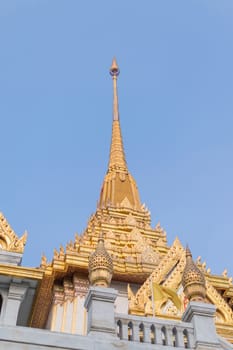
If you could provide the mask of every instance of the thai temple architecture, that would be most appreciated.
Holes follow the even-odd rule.
[[[195,262],[188,247],[184,247],[177,237],[169,247],[164,229],[158,224],[153,229],[149,209],[141,202],[137,185],[127,166],[120,125],[117,85],[117,80],[120,72],[115,58],[109,71],[113,81],[113,114],[111,146],[107,172],[104,178],[96,211],[89,219],[86,229],[80,236],[76,235],[66,246],[55,249],[52,261],[43,256],[39,267],[29,268],[21,266],[21,261],[27,236],[18,237],[8,223],[4,215],[0,213],[0,349],[9,350],[90,349],[172,349],[233,349],[233,287],[232,280],[225,272],[221,275],[213,275],[199,259]]]

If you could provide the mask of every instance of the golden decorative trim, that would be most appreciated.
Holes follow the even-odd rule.
[[[0,264],[0,273],[1,275],[12,276],[16,277],[23,278],[38,280],[38,281],[42,280],[44,273],[44,271],[40,269],[36,268],[30,268],[19,266],[12,265],[8,265]]]
[[[166,256],[163,258],[153,272],[147,279],[142,286],[138,291],[134,297],[130,291],[129,300],[129,313],[133,314],[142,315],[153,315],[153,307],[151,297],[152,292],[151,289],[152,283],[156,283],[159,284],[169,272],[177,262],[181,256],[184,250],[178,239],[176,239],[173,244]]]
[[[25,232],[21,238],[18,237],[10,226],[3,214],[0,211],[0,249],[11,252],[22,253],[24,252],[24,247],[26,243],[27,238],[27,234],[26,230]]]
[[[208,279],[206,279],[206,284],[207,296],[212,303],[217,307],[217,311],[219,309],[222,314],[223,314],[225,319],[223,320],[228,324],[232,324],[233,326],[233,312],[231,308],[217,290],[209,283]]]

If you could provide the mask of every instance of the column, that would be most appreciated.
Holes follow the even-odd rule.
[[[23,283],[14,283],[12,282],[9,287],[7,303],[4,318],[4,324],[11,325],[16,325],[20,306],[23,300],[28,288],[28,285]]]

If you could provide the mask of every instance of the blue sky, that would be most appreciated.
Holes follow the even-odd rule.
[[[26,229],[29,233],[23,264],[38,267],[43,252],[51,259],[53,250],[73,238],[75,232],[82,233],[89,217],[95,210],[102,182],[107,166],[111,133],[112,105],[112,83],[108,71],[113,56],[116,55],[121,71],[118,81],[121,124],[128,165],[138,184],[141,197],[151,211],[153,227],[159,221],[166,230],[169,244],[178,236],[183,244],[188,243],[195,258],[200,255],[214,273],[221,273],[226,267],[233,276],[232,256],[233,236],[233,14],[233,2],[225,0],[116,1],[2,0],[0,4],[0,118],[1,182],[0,209],[19,236]]]

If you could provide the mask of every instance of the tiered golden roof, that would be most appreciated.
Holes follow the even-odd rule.
[[[192,258],[192,255],[190,250],[187,246],[186,251],[186,263],[182,279],[182,283],[184,290],[184,292],[187,297],[190,301],[204,301],[206,296],[205,278],[204,275],[199,269],[194,262]]]
[[[67,243],[66,250],[61,246],[59,251],[54,250],[54,256],[52,262],[48,263],[46,257],[43,256],[41,266],[45,272],[44,277],[34,310],[31,325],[35,327],[43,327],[46,321],[48,312],[53,298],[52,293],[52,288],[55,282],[72,275],[78,271],[87,277],[88,271],[89,256],[95,250],[100,233],[102,231],[106,249],[112,258],[114,267],[114,272],[113,279],[118,281],[135,282],[139,283],[144,282],[159,262],[162,256],[167,253],[168,249],[166,242],[166,233],[158,223],[155,228],[151,228],[151,222],[150,213],[146,206],[140,202],[139,195],[136,183],[128,169],[125,157],[120,125],[118,102],[117,85],[117,78],[119,74],[119,68],[114,58],[110,71],[113,81],[113,109],[112,136],[108,168],[107,173],[104,179],[96,212],[92,215],[88,221],[87,227],[82,235],[76,235],[75,240]]]
[[[138,285],[138,290],[128,287],[129,305],[129,313],[140,315],[147,315],[152,316],[151,293],[151,286],[153,282],[175,290],[182,303],[182,307],[179,311],[169,299],[158,307],[155,313],[158,317],[181,319],[185,307],[186,299],[182,285],[182,278],[186,263],[186,253],[184,248],[177,237],[171,247],[167,245],[166,233],[158,222],[155,228],[151,228],[151,220],[150,213],[146,206],[141,204],[136,183],[129,171],[127,166],[123,144],[120,124],[117,87],[117,78],[119,74],[119,67],[114,59],[110,71],[113,81],[113,113],[112,136],[108,168],[104,179],[99,201],[96,212],[90,217],[86,228],[80,236],[76,235],[74,240],[67,243],[66,248],[55,249],[52,262],[48,263],[44,256],[41,265],[44,271],[44,275],[34,308],[31,323],[33,327],[44,328],[54,295],[53,289],[54,285],[59,286],[55,293],[58,299],[69,297],[70,293],[79,288],[83,291],[83,286],[88,284],[88,275],[89,257],[96,249],[100,233],[103,232],[104,245],[113,262],[114,272],[112,278],[114,282],[126,282]],[[215,304],[217,308],[216,317],[217,332],[233,343],[233,288],[232,279],[225,275],[219,276],[214,275],[199,261],[197,265],[204,275],[206,282],[206,301]],[[73,286],[68,288],[66,280]]]

